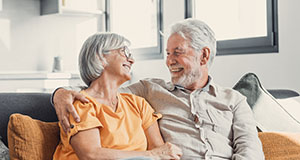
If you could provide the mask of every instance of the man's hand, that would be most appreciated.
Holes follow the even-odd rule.
[[[150,153],[150,157],[154,158],[155,159],[164,159],[179,160],[181,158],[182,154],[182,150],[174,144],[167,142],[165,144],[159,147],[153,149],[149,151]]]
[[[84,103],[89,102],[89,100],[83,95],[78,92],[64,89],[63,88],[59,88],[54,94],[53,98],[54,108],[55,108],[58,119],[62,127],[65,132],[69,132],[71,125],[70,127],[69,118],[70,113],[74,119],[76,122],[80,122],[80,118],[77,113],[73,105],[74,100],[77,99]]]

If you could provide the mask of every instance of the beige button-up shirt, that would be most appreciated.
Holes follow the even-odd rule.
[[[261,142],[259,140],[254,119],[250,108],[246,101],[246,98],[236,91],[230,88],[226,88],[216,85],[209,77],[209,83],[202,89],[195,90],[192,92],[181,87],[160,79],[146,79],[122,89],[121,91],[132,93],[145,98],[157,112],[161,113],[163,116],[159,121],[160,130],[165,141],[170,142],[180,147],[183,151],[182,159],[230,159],[237,160],[241,159],[250,160],[259,160],[264,159]]]

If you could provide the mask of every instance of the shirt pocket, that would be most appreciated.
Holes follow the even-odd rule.
[[[211,121],[214,125],[214,127],[213,131],[214,131],[223,135],[229,138],[232,136],[232,131],[233,115],[231,111],[227,110],[220,110],[210,107],[212,108],[208,108],[207,111],[209,117]]]

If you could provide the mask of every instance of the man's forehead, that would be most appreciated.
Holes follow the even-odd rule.
[[[174,50],[178,49],[181,50],[189,46],[189,41],[180,36],[181,35],[176,34],[171,36],[170,36],[167,43],[167,50],[172,50],[170,49]]]

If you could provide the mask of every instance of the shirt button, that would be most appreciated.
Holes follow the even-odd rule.
[[[197,123],[198,123],[199,120],[197,116],[194,117],[194,122]]]

